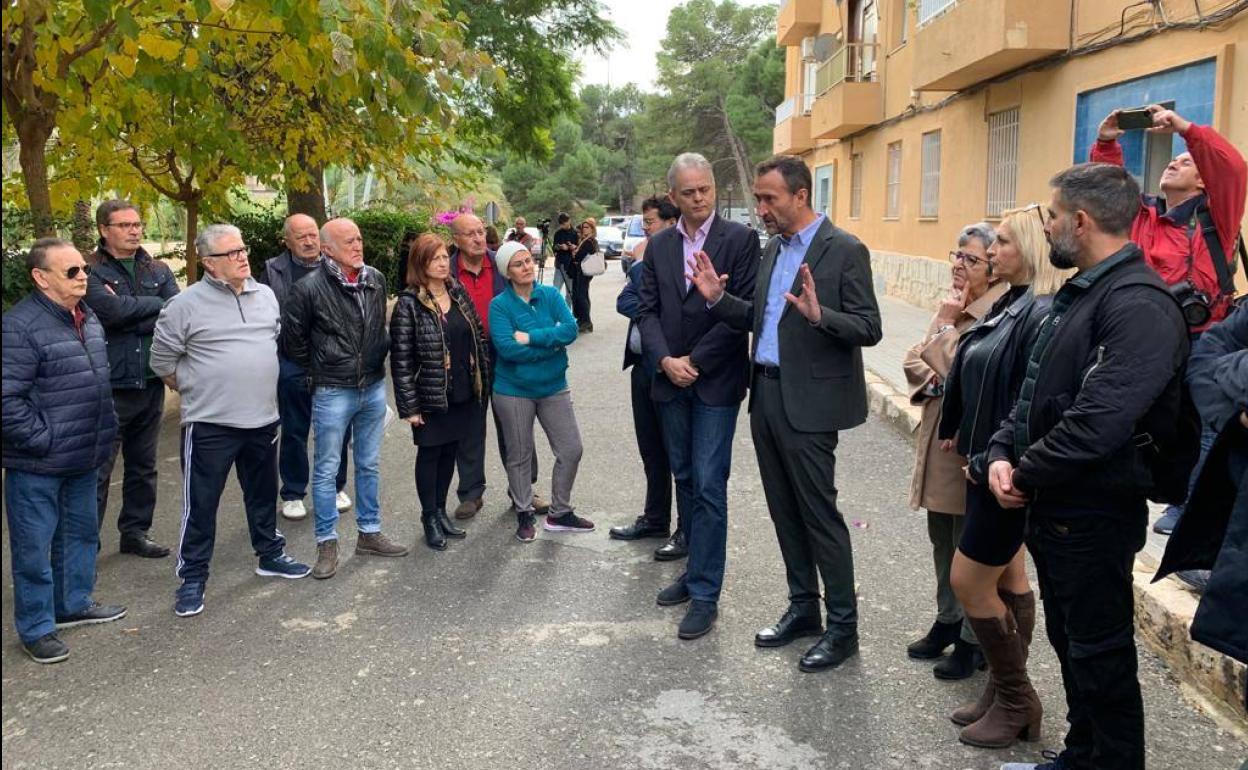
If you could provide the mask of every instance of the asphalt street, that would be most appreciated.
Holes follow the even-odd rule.
[[[1038,760],[1040,749],[1059,749],[1065,721],[1057,663],[1039,628],[1030,669],[1046,709],[1043,741],[1002,752],[960,746],[947,712],[978,694],[983,675],[961,683],[937,682],[928,663],[907,660],[904,645],[924,632],[934,616],[933,581],[924,518],[905,507],[913,454],[907,441],[877,418],[843,435],[837,458],[842,510],[852,525],[861,610],[861,655],[835,671],[805,675],[796,668],[804,643],[777,650],[755,649],[752,634],[785,610],[784,573],[759,481],[743,409],[733,452],[728,566],[718,626],[707,638],[685,643],[675,633],[683,608],[657,608],[653,597],[681,568],[650,561],[655,541],[624,543],[608,540],[606,529],[638,514],[644,486],[631,428],[627,375],[620,368],[625,322],[613,311],[622,276],[615,264],[593,284],[595,331],[571,347],[571,387],[586,448],[574,496],[578,511],[599,525],[593,534],[540,534],[533,544],[516,542],[492,437],[485,510],[468,524],[468,538],[437,554],[419,544],[410,432],[401,422],[387,429],[382,468],[383,527],[414,550],[406,559],[355,557],[351,514],[341,522],[344,561],[334,579],[289,581],[255,576],[237,485],[232,479],[221,504],[217,545],[203,615],[183,620],[172,615],[173,559],[147,561],[118,554],[115,526],[121,463],[105,532],[96,597],[130,607],[122,622],[63,632],[73,655],[62,665],[36,666],[20,650],[7,606],[3,623],[3,768],[260,768],[669,769],[995,768],[1005,760]],[[1140,660],[1148,722],[1149,767],[1171,770],[1230,770],[1248,758],[1248,746],[1201,714],[1159,660],[1142,650]],[[177,420],[166,420],[161,446],[160,493],[154,538],[175,545],[181,504]],[[280,523],[294,557],[312,561],[314,548],[311,519]],[[544,477],[537,489],[549,492],[550,453],[539,439]],[[4,600],[11,603],[12,580],[6,568]]]

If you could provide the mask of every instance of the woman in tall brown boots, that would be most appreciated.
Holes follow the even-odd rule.
[[[950,718],[963,727],[958,738],[968,745],[997,748],[1011,746],[1017,739],[1038,740],[1043,709],[1027,675],[1026,662],[1035,624],[1035,597],[1027,580],[1023,549],[1025,509],[1001,509],[988,488],[984,453],[990,439],[1015,402],[1038,325],[1065,276],[1049,264],[1040,206],[1032,206],[1005,213],[987,257],[992,277],[1011,286],[980,323],[962,334],[947,383],[939,433],[943,449],[968,458],[965,526],[953,560],[950,581],[991,669],[989,679],[980,701],[957,709]]]

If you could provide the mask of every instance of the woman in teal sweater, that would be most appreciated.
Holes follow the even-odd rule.
[[[552,474],[552,502],[544,526],[547,531],[592,532],[594,523],[575,515],[569,501],[583,449],[566,377],[568,362],[566,347],[577,338],[577,323],[557,290],[535,282],[536,268],[531,253],[515,241],[504,243],[495,255],[498,272],[508,280],[508,287],[491,301],[488,326],[497,353],[493,391],[494,409],[503,431],[508,489],[518,520],[516,538],[525,543],[535,538],[535,519],[531,480],[531,465],[534,448],[534,422],[539,420],[556,458]]]

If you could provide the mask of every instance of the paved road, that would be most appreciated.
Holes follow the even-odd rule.
[[[514,540],[501,489],[494,486],[466,541],[438,554],[419,547],[406,559],[354,558],[349,519],[343,535],[348,554],[336,578],[324,583],[255,577],[236,486],[226,492],[204,615],[188,620],[173,617],[171,561],[147,562],[116,554],[116,533],[106,534],[97,596],[129,605],[131,614],[119,623],[65,633],[74,653],[67,663],[40,668],[20,653],[7,612],[3,625],[3,768],[175,767],[499,768],[798,769],[813,768],[995,768],[1000,760],[1036,757],[1039,748],[1058,748],[1064,724],[1056,662],[1043,641],[1035,646],[1033,673],[1047,709],[1042,743],[999,753],[960,746],[946,713],[977,693],[981,680],[952,684],[934,681],[928,665],[905,659],[904,644],[924,631],[932,616],[930,564],[922,518],[905,510],[911,450],[896,433],[876,419],[844,436],[839,454],[843,509],[853,522],[861,601],[862,655],[834,672],[807,676],[796,669],[800,648],[764,651],[752,647],[752,634],[784,610],[783,575],[743,417],[734,446],[728,572],[718,628],[702,640],[681,643],[674,635],[681,610],[657,608],[652,597],[679,569],[649,561],[649,547],[608,541],[605,528],[633,517],[642,495],[642,476],[631,437],[626,378],[618,369],[624,324],[611,311],[622,276],[615,270],[594,282],[596,331],[574,344],[571,381],[587,449],[576,493],[579,511],[600,525],[592,535],[548,535],[527,546]],[[1150,768],[1213,770],[1238,767],[1248,748],[1193,709],[1158,660],[1140,655],[1150,733]],[[410,437],[398,424],[386,436],[383,499],[386,529],[406,543],[417,539]],[[161,494],[155,537],[169,544],[176,538],[179,500],[176,425],[170,420],[163,439]],[[308,521],[282,524],[295,556],[312,558],[312,524]],[[502,478],[496,458],[490,458],[491,481]]]

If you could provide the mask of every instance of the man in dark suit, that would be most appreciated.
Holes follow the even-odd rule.
[[[823,636],[801,659],[800,670],[811,672],[835,667],[858,651],[857,618],[851,543],[844,519],[838,508],[834,472],[838,432],[862,424],[868,414],[861,346],[875,345],[881,338],[881,320],[873,290],[868,251],[861,242],[811,210],[811,173],[800,157],[777,156],[758,165],[754,190],[759,213],[773,238],[764,255],[759,275],[764,292],[755,301],[732,290],[732,275],[700,256],[693,274],[694,285],[711,308],[712,317],[732,328],[753,331],[751,427],[762,482],[786,567],[791,605],[776,625],[761,629],[754,641],[760,647],[781,647],[802,636]],[[824,633],[819,610],[819,575],[823,581],[828,630]]]
[[[710,631],[715,621],[726,556],[727,514],[727,482],[731,465],[731,447],[740,403],[746,392],[748,376],[746,329],[735,329],[711,316],[707,303],[689,281],[698,254],[718,271],[729,274],[728,289],[738,297],[752,298],[759,259],[758,238],[745,227],[715,216],[715,185],[712,167],[703,156],[688,152],[677,157],[668,171],[669,196],[682,213],[677,226],[656,234],[648,244],[642,270],[637,321],[645,357],[658,364],[650,394],[657,403],[677,494],[678,515],[687,525],[688,571],[657,596],[660,606],[692,602],[677,632],[681,639],[695,639]]]

